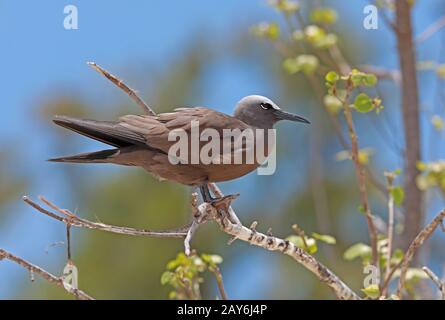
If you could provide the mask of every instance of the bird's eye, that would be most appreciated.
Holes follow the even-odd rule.
[[[266,103],[261,103],[260,105],[262,109],[267,110],[272,108],[272,105],[270,103],[264,102]]]

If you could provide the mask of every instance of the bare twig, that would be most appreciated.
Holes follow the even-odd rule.
[[[304,230],[301,229],[297,224],[293,224],[292,227],[292,228],[294,231],[302,240],[305,250],[308,250],[309,248],[308,244],[307,243],[305,234]]]
[[[432,36],[437,32],[444,27],[445,27],[445,15],[444,15],[430,25],[420,34],[415,38],[415,43],[419,44],[423,42]]]
[[[445,300],[445,283],[441,281],[439,277],[436,275],[435,275],[433,271],[428,268],[429,267],[424,266],[422,269],[430,278],[436,285],[440,291],[442,300]]]
[[[71,224],[67,224],[66,227],[67,246],[67,259],[68,261],[71,260],[71,239],[70,234],[71,228]]]
[[[392,192],[394,178],[394,174],[390,172],[385,173],[388,183],[388,226],[387,237],[388,241],[387,250],[387,255],[386,268],[385,277],[388,278],[391,270],[391,260],[393,243],[394,223],[394,198]],[[382,291],[382,295],[386,296],[387,287],[385,287],[385,292]]]
[[[94,62],[87,62],[87,64],[96,70],[96,71],[104,76],[112,82],[130,96],[142,109],[144,113],[144,114],[148,115],[155,116],[156,114],[143,99],[138,96],[136,92],[125,84],[122,80],[111,74],[107,71],[98,65]]]
[[[350,66],[344,57],[341,51],[337,45],[336,44],[329,48],[329,52],[332,58],[335,62],[337,66],[339,71],[343,74],[348,74],[352,71]]]
[[[385,293],[390,283],[395,272],[401,265],[403,261],[402,259],[400,262],[399,262],[391,268],[390,272],[386,275],[382,285],[381,288],[382,296],[384,291]]]
[[[48,272],[40,267],[33,264],[19,257],[12,254],[5,250],[0,248],[0,259],[6,259],[12,261],[28,270],[32,274],[38,274],[42,277],[49,282],[54,284],[65,289],[69,293],[73,295],[77,298],[83,300],[95,300],[90,296],[81,290],[71,287],[64,285],[64,280],[62,277],[58,277]]]
[[[360,70],[367,73],[373,73],[380,80],[389,80],[395,82],[396,84],[400,84],[401,79],[400,72],[397,70],[386,69],[386,68],[370,65],[363,64],[359,66]]]
[[[402,291],[404,287],[406,273],[408,269],[409,265],[418,249],[431,235],[438,225],[440,225],[442,221],[445,217],[445,210],[443,210],[433,219],[431,223],[426,226],[414,239],[406,252],[402,261],[401,268],[400,278],[398,283],[397,296],[401,297]]]
[[[222,300],[226,300],[228,299],[227,294],[225,290],[222,276],[221,272],[218,266],[214,266],[216,267],[210,267],[209,270],[214,274],[221,297]]]
[[[377,236],[377,230],[374,223],[369,203],[366,184],[366,180],[365,171],[359,159],[359,149],[357,139],[357,135],[354,126],[352,115],[349,104],[349,90],[347,90],[346,96],[344,100],[343,99],[344,105],[343,109],[344,111],[344,115],[347,123],[349,134],[351,142],[351,155],[359,185],[359,190],[361,202],[365,215],[368,227],[372,251],[372,264],[377,267],[378,263]]]
[[[181,238],[186,237],[188,229],[190,228],[190,224],[184,226],[178,229],[161,231],[155,231],[144,229],[137,229],[129,227],[124,227],[104,224],[104,223],[93,222],[79,217],[68,210],[59,208],[59,207],[53,204],[43,197],[39,197],[40,200],[65,216],[61,216],[53,212],[46,210],[28,197],[24,195],[23,200],[38,211],[52,218],[65,223],[65,224],[77,227],[81,227],[100,230],[119,234],[123,234],[137,236],[160,237],[170,237]]]

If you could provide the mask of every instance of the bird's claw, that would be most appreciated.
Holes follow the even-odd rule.
[[[234,200],[239,197],[240,194],[238,192],[237,194],[233,194],[224,196],[219,198],[211,199],[210,202],[207,202],[210,204],[218,210],[222,209],[226,211],[228,210]]]

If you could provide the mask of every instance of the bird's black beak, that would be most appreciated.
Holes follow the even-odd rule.
[[[288,120],[296,122],[301,122],[305,123],[310,124],[310,121],[309,121],[303,117],[299,116],[298,115],[286,112],[280,109],[276,109],[273,111],[275,116],[278,120]]]

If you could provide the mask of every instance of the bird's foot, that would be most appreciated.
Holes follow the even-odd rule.
[[[234,200],[239,197],[240,194],[238,192],[237,194],[233,194],[224,196],[223,197],[215,198],[210,199],[210,201],[205,201],[209,203],[218,210],[220,209],[224,209],[226,211],[228,210]]]

